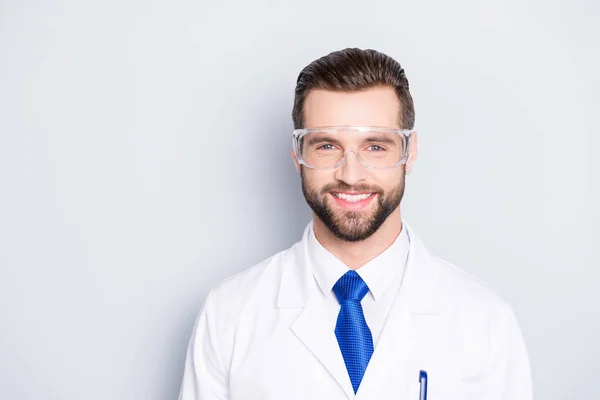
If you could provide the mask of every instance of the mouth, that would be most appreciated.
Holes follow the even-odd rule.
[[[376,197],[377,193],[373,192],[364,192],[360,193],[354,192],[330,192],[330,194],[338,205],[345,209],[352,210],[360,210],[368,208]]]

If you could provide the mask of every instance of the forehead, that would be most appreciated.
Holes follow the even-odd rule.
[[[377,126],[392,128],[399,128],[400,103],[393,88],[389,87],[376,87],[357,92],[343,92],[314,89],[310,91],[305,100],[304,109],[304,128],[310,128],[328,126],[354,125]]]

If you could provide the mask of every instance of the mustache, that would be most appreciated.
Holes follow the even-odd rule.
[[[358,185],[354,186],[341,182],[339,183],[333,183],[325,185],[321,190],[322,193],[325,194],[332,191],[346,191],[353,192],[351,191],[360,192],[370,192],[379,194],[383,193],[381,189],[376,187],[365,185]]]

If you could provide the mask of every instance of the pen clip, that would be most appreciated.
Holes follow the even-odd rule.
[[[420,385],[419,400],[426,400],[427,398],[427,392],[428,376],[426,371],[420,369],[419,374],[419,381]]]

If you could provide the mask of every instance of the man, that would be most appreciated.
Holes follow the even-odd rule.
[[[301,179],[304,196],[314,214],[300,241],[286,250],[220,283],[208,293],[190,341],[180,400],[387,399],[417,400],[424,394],[426,382],[428,400],[530,400],[532,395],[529,360],[520,330],[510,305],[484,284],[428,252],[412,228],[400,216],[406,174],[411,173],[417,154],[417,134],[413,130],[415,110],[404,71],[394,59],[373,50],[347,49],[330,54],[311,63],[298,75],[293,112],[294,127],[292,157]]]

